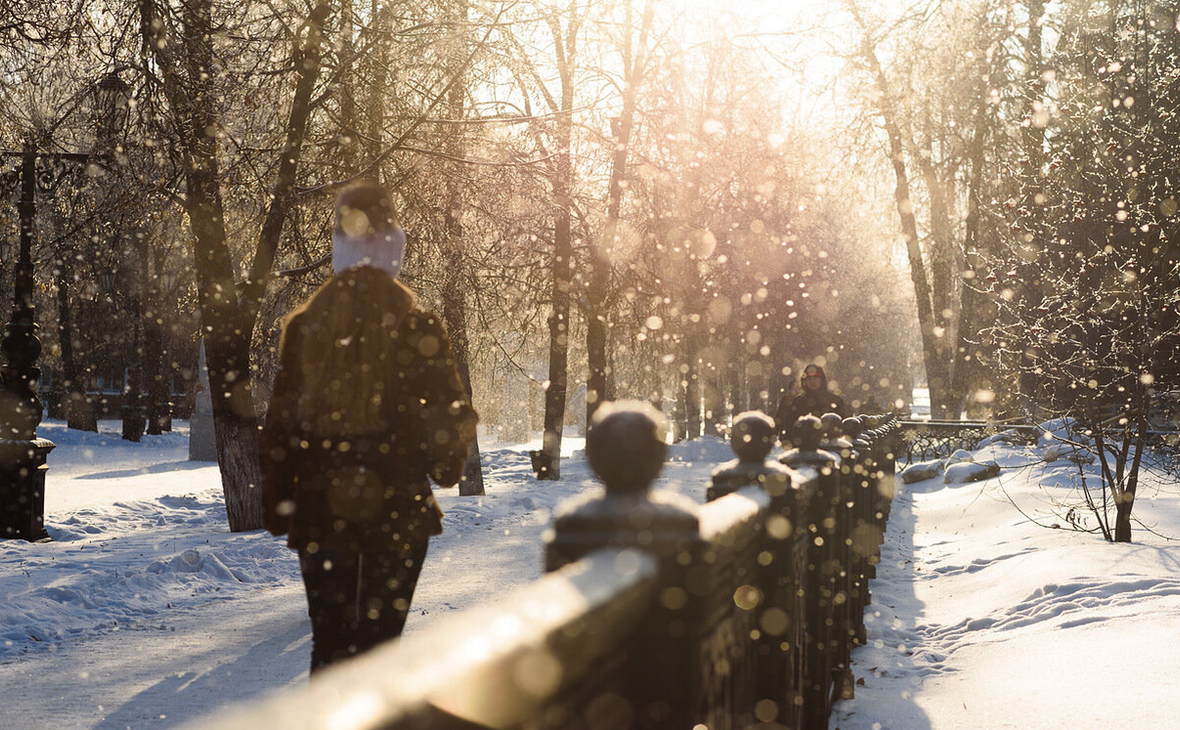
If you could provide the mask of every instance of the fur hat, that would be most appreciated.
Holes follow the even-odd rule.
[[[362,181],[349,186],[339,196],[336,207],[332,262],[334,271],[339,272],[357,266],[371,266],[385,271],[395,278],[398,274],[404,257],[405,235],[399,224],[390,196],[384,188],[372,182]]]

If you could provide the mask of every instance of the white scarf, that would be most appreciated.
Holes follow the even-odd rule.
[[[363,265],[372,266],[385,271],[393,277],[397,277],[404,257],[405,239],[404,231],[399,227],[365,236],[351,236],[338,230],[333,233],[333,246],[332,263],[334,271],[338,273],[350,268]]]

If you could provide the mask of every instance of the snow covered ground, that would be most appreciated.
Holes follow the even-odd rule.
[[[994,459],[1004,468],[999,478],[980,483],[947,485],[940,477],[898,487],[871,605],[866,611],[869,645],[855,651],[856,699],[839,703],[830,726],[842,730],[948,730],[956,728],[1089,729],[1132,726],[1180,729],[1176,703],[1180,684],[1180,485],[1156,472],[1140,490],[1135,515],[1157,535],[1136,524],[1133,544],[1110,545],[1097,536],[1066,529],[1069,507],[1081,502],[1079,465],[1065,460],[1043,462],[1045,447],[1014,447],[1000,443],[976,453],[977,460]],[[1092,467],[1086,466],[1088,483],[1097,484]]]
[[[134,444],[120,441],[116,422],[102,423],[100,434],[81,434],[49,421],[38,432],[59,445],[50,457],[46,517],[52,543],[0,542],[0,729],[108,730],[168,728],[228,705],[306,681],[310,632],[296,560],[280,541],[264,533],[228,534],[215,464],[188,462],[186,428]],[[1159,728],[1178,727],[1173,707],[1180,690],[1180,545],[1139,528],[1134,545],[1110,546],[1091,535],[1034,526],[1025,515],[1052,522],[1055,505],[1070,500],[1073,464],[1037,465],[1038,451],[998,444],[982,455],[1006,466],[999,480],[950,487],[935,479],[900,488],[869,613],[869,644],[854,655],[858,697],[839,705],[831,726],[849,730],[949,728],[1104,728],[1130,720]],[[483,444],[488,495],[462,499],[453,491],[439,492],[446,514],[444,534],[433,540],[406,631],[414,634],[450,612],[497,599],[541,574],[542,534],[557,503],[594,486],[578,439],[567,438],[562,482],[538,483],[532,479],[526,445]],[[731,454],[712,439],[675,447],[659,484],[702,501],[709,471]],[[1180,498],[1173,483],[1151,483],[1135,512],[1163,536],[1180,537]]]

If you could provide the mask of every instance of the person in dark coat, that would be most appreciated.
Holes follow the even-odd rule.
[[[448,336],[439,318],[417,306],[414,294],[397,280],[405,242],[386,190],[365,182],[349,188],[339,198],[333,242],[333,276],[283,322],[279,362],[261,442],[262,491],[267,529],[298,551],[313,630],[311,672],[401,635],[430,537],[442,531],[441,510],[432,493],[431,480],[445,488],[459,483],[478,420],[460,380]]]
[[[809,364],[804,369],[800,377],[801,393],[793,397],[788,394],[780,402],[775,415],[776,426],[783,444],[791,444],[791,428],[798,418],[805,415],[820,417],[826,413],[835,413],[843,418],[851,415],[843,399],[829,390],[826,376],[822,367],[816,364]]]

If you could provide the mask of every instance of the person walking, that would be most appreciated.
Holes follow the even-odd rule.
[[[430,538],[442,531],[442,513],[429,482],[448,488],[459,483],[478,418],[460,381],[448,336],[438,317],[418,306],[413,292],[397,280],[406,242],[387,192],[377,184],[357,183],[338,196],[333,237],[333,276],[286,318],[282,328],[277,372],[261,439],[262,492],[267,529],[298,552],[312,626],[311,673],[401,635]]]
[[[791,443],[791,428],[798,418],[805,415],[820,417],[826,413],[836,413],[842,418],[851,415],[843,399],[829,390],[826,375],[822,367],[813,363],[806,366],[800,376],[800,384],[802,392],[794,396],[787,394],[779,403],[775,416],[775,421],[782,443],[787,444]]]

